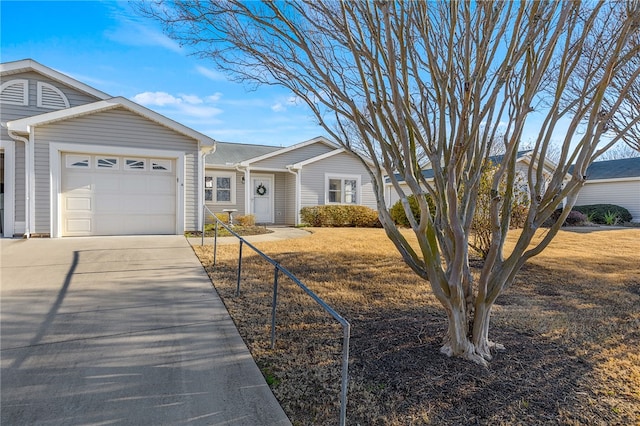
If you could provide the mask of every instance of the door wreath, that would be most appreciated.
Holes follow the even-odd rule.
[[[256,193],[261,196],[265,195],[267,191],[267,189],[261,182],[256,189]]]

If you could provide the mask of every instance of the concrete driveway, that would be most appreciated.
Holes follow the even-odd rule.
[[[14,240],[0,240],[1,320],[1,425],[7,425],[98,425],[285,425],[290,423],[265,382],[222,303],[185,238],[177,236],[155,237],[114,237]]]

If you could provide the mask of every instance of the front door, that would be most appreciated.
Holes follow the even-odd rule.
[[[256,223],[274,223],[273,213],[274,209],[273,184],[273,175],[252,175],[252,193],[251,197],[255,219]]]

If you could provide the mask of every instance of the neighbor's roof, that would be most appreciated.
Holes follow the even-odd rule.
[[[206,156],[206,165],[234,165],[243,161],[259,156],[271,153],[282,149],[282,147],[272,146],[223,142],[217,142],[217,147],[214,153]]]
[[[617,179],[635,177],[640,177],[640,157],[635,158],[630,158],[614,160],[600,161],[592,163],[587,169],[586,173],[587,177],[587,181],[607,179]]]
[[[433,169],[426,169],[421,171],[424,178],[428,180],[434,178],[434,173]],[[489,159],[492,163],[499,164],[501,163],[504,157],[504,154],[489,157]],[[530,150],[524,150],[516,152],[516,159],[520,159],[532,151]],[[394,174],[399,181],[399,183],[403,181],[399,173]],[[386,178],[384,182],[388,183],[390,182],[390,178]]]

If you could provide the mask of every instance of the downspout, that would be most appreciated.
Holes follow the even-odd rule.
[[[31,155],[31,145],[29,139],[18,135],[14,131],[7,129],[10,137],[15,140],[23,142],[25,147],[24,149],[25,161],[25,226],[24,235],[26,238],[30,238],[31,230],[31,195],[32,177],[31,170],[32,166]]]
[[[300,224],[300,214],[301,182],[301,177],[300,173],[301,169],[295,167],[295,164],[286,166],[288,172],[294,175],[296,180],[295,187],[295,206],[294,225],[297,226]]]
[[[204,194],[204,178],[206,171],[206,157],[207,155],[215,153],[217,148],[217,144],[214,140],[214,145],[207,145],[203,147],[200,141],[198,141],[199,152],[201,152],[200,163],[198,170],[198,182],[197,187],[199,188],[198,195],[198,229],[201,230],[205,220],[204,215],[204,209],[203,207],[205,203]]]

